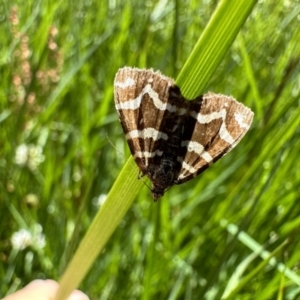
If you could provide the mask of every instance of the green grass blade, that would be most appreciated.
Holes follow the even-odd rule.
[[[300,279],[298,275],[284,264],[278,261],[275,257],[289,242],[285,241],[280,245],[271,253],[264,249],[266,248],[255,241],[255,240],[246,233],[242,231],[238,232],[239,229],[233,224],[225,225],[227,221],[224,221],[223,226],[226,226],[228,231],[235,236],[237,233],[237,238],[244,244],[252,250],[252,252],[249,257],[244,260],[236,270],[236,274],[233,275],[222,298],[223,299],[234,299],[236,293],[242,289],[253,278],[268,264],[273,267],[276,267],[278,271],[283,273],[283,274],[297,285],[300,286]],[[253,271],[248,274],[243,278],[240,278],[242,274],[247,268],[250,263],[256,256],[260,256],[263,260]]]
[[[99,254],[103,249],[106,243],[128,210],[143,184],[142,180],[136,180],[136,176],[138,173],[137,167],[133,167],[132,163],[133,159],[130,158],[125,165],[123,169],[118,177],[107,198],[103,205],[100,209],[89,229],[82,241],[70,264],[68,266],[60,281],[60,288],[56,297],[56,299],[66,299],[69,294],[79,285],[89,270]]]
[[[222,0],[219,5],[206,28],[176,80],[176,84],[180,87],[182,92],[187,99],[192,99],[203,93],[204,88],[220,63],[222,59],[233,42],[239,31],[252,10],[257,1],[258,0],[246,0],[242,1],[238,0]]]

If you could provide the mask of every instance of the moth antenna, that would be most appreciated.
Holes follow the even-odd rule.
[[[113,143],[108,136],[107,132],[105,135],[108,141],[111,145],[116,151],[116,152],[125,158],[126,158],[124,154],[119,150],[118,149]]]

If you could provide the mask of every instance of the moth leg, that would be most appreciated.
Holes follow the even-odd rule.
[[[140,171],[138,175],[138,179],[140,179],[146,175],[141,171]]]

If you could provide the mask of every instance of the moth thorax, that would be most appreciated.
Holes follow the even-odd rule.
[[[150,172],[150,177],[153,184],[152,187],[151,191],[155,201],[159,198],[163,196],[165,190],[174,184],[175,173],[174,168],[175,166],[173,161],[168,159],[162,159],[160,166],[157,168],[153,168]]]

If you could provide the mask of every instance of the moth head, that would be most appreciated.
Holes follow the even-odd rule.
[[[174,165],[172,161],[166,160],[162,160],[162,161],[161,165],[157,168],[155,168],[149,172],[149,176],[153,184],[151,191],[154,199],[154,201],[156,201],[161,197],[163,196],[165,191],[171,186],[174,184]]]
[[[153,197],[154,202],[155,202],[164,195],[164,190],[160,189],[159,187],[153,186],[151,190],[151,193]]]

